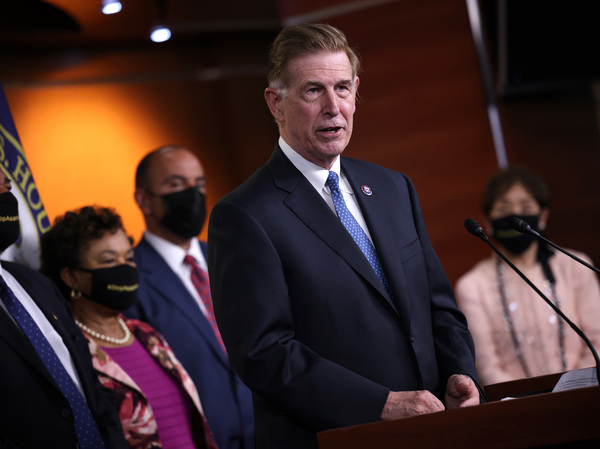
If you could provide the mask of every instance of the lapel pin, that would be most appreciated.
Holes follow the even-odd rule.
[[[57,321],[58,321],[58,317],[54,314],[53,315],[54,319]]]
[[[362,188],[363,193],[369,196],[371,196],[373,192],[372,193],[372,189],[368,186],[367,185],[363,185]]]

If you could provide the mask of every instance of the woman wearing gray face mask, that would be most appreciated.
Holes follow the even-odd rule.
[[[495,254],[477,264],[457,281],[455,291],[459,306],[466,316],[476,349],[478,374],[481,382],[485,385],[522,378],[561,372],[595,365],[593,357],[583,340],[511,269]],[[521,167],[511,167],[499,171],[490,178],[484,192],[483,207],[488,229],[502,252],[551,300],[586,334],[596,347],[600,344],[600,286],[594,273],[561,253],[556,253],[528,234],[521,234],[510,227],[510,218],[517,216],[539,232],[544,232],[548,221],[550,200],[546,186],[536,175]],[[579,257],[590,261],[583,253],[575,252]]]
[[[138,276],[133,256],[133,247],[122,226],[121,218],[109,208],[85,207],[58,218],[52,228],[42,237],[42,272],[53,279],[70,302],[76,322],[88,340],[94,366],[103,385],[113,390],[115,405],[119,413],[126,439],[131,448],[217,448],[206,422],[195,386],[163,338],[148,324],[122,316],[121,311],[133,305],[138,285]]]

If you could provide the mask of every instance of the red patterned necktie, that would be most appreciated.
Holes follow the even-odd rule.
[[[194,257],[190,255],[186,255],[183,262],[191,267],[191,280],[199,294],[206,310],[206,317],[214,333],[216,338],[224,352],[227,354],[220,332],[217,325],[214,313],[208,275],[205,271],[201,269]]]

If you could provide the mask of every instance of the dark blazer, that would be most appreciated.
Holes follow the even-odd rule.
[[[251,392],[239,379],[223,351],[201,309],[180,280],[160,255],[146,240],[142,239],[135,249],[135,259],[140,276],[140,284],[136,304],[124,313],[151,324],[164,337],[196,385],[208,423],[220,449],[252,449],[254,445],[253,416]],[[207,245],[201,243],[204,253]]]
[[[391,299],[368,262],[332,210],[277,146],[270,160],[248,180],[216,204],[211,213],[208,238],[208,261],[216,317],[232,361],[241,378],[254,392],[257,448],[317,448],[316,431],[379,420],[389,391],[427,389],[443,399],[447,379],[454,373],[465,373],[476,379],[473,343],[446,276],[427,236],[416,194],[410,181],[405,175],[362,161],[342,157],[341,166],[355,192],[394,295]],[[371,187],[372,195],[363,193],[363,186]]]
[[[68,402],[30,343],[4,310],[0,310],[0,358],[2,365],[0,372],[0,448],[76,448],[77,442],[72,415]],[[107,448],[128,448],[118,416],[112,400],[112,393],[101,385],[93,369],[87,342],[77,326],[63,297],[50,279],[24,266],[2,260],[2,268],[11,274],[27,292],[63,339],[75,366],[88,404],[97,423]]]

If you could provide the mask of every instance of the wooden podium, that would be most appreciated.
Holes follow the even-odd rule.
[[[600,448],[600,386],[550,393],[561,374],[557,374],[491,385],[485,388],[489,402],[478,406],[440,412],[393,421],[379,422],[324,431],[318,434],[319,449],[443,449],[458,448],[462,449],[573,448]],[[500,401],[504,397],[515,397],[515,399]]]

